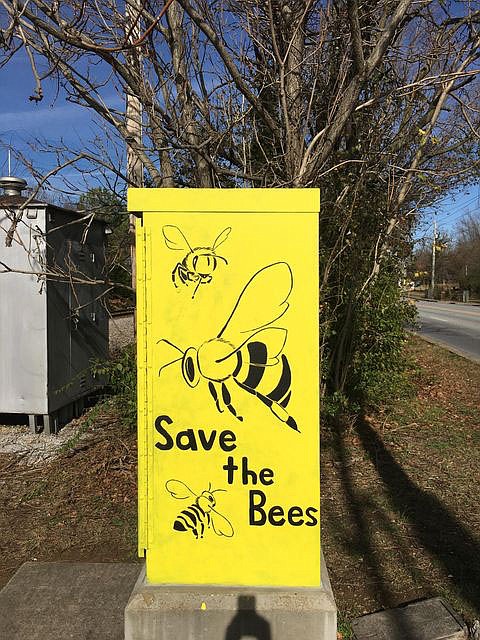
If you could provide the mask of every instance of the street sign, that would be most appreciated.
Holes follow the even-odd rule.
[[[129,211],[143,213],[137,223],[137,316],[139,427],[139,552],[146,555],[147,581],[155,583],[320,587],[319,467],[318,190],[236,189],[129,189]]]

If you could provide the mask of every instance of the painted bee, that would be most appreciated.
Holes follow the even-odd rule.
[[[173,528],[176,531],[183,532],[191,530],[196,539],[203,538],[205,529],[212,527],[217,536],[233,537],[234,532],[233,527],[227,518],[221,514],[215,509],[216,501],[214,495],[215,492],[226,491],[223,489],[211,490],[211,484],[209,484],[209,488],[198,495],[194,492],[182,481],[171,479],[166,482],[165,486],[170,495],[176,499],[182,500],[193,497],[196,500],[189,506],[180,512],[174,521]]]
[[[228,318],[216,337],[205,342],[198,348],[190,347],[184,351],[166,339],[158,340],[179,351],[182,355],[160,367],[159,376],[164,368],[181,360],[183,378],[190,387],[196,387],[202,377],[208,381],[208,388],[219,412],[223,411],[223,404],[239,421],[243,420],[232,404],[227,381],[233,381],[240,388],[256,397],[268,407],[276,417],[294,430],[299,431],[296,422],[286,409],[291,396],[291,370],[286,356],[282,353],[287,337],[287,329],[269,326],[285,314],[289,306],[287,301],[293,286],[293,277],[289,265],[283,261],[268,265],[254,274],[244,287]]]
[[[219,259],[228,264],[227,260],[223,257],[216,254],[216,250],[228,237],[232,227],[228,227],[221,232],[214,242],[212,247],[200,247],[192,248],[187,239],[180,229],[176,226],[172,225],[165,225],[162,230],[166,245],[169,249],[187,252],[181,263],[179,261],[172,272],[172,280],[176,288],[178,288],[178,281],[187,286],[191,283],[196,284],[192,297],[193,300],[200,285],[212,282],[212,274],[215,270]]]

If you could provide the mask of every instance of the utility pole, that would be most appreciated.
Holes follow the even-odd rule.
[[[465,285],[463,289],[463,292],[462,299],[464,303],[468,303],[469,302],[469,298],[470,290],[469,292],[467,277],[468,279],[468,264],[465,264]]]
[[[435,284],[435,274],[436,252],[437,226],[436,214],[434,214],[433,231],[432,257],[431,281],[429,293],[429,298],[434,298]]]
[[[126,141],[127,163],[127,175],[128,187],[143,187],[143,166],[135,150],[142,146],[142,106],[138,97],[127,90],[126,99],[126,122],[127,134]],[[142,8],[140,0],[127,0],[125,8],[125,24],[126,32],[129,36],[129,43],[136,42],[140,34],[140,16]],[[141,81],[141,60],[139,48],[131,47],[126,54],[128,65],[138,79],[139,84]],[[129,226],[131,237],[132,288],[136,288],[136,262],[135,239],[135,216],[130,215]]]

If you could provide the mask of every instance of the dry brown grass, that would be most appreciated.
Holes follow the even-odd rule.
[[[337,429],[324,429],[322,459],[322,514],[324,551],[339,609],[346,619],[420,598],[437,595],[443,596],[468,619],[480,617],[480,511],[478,499],[480,482],[480,366],[413,337],[409,347],[416,365],[411,372],[415,391],[410,398],[399,399],[389,410]]]
[[[68,448],[53,462],[39,467],[27,467],[14,455],[0,454],[0,587],[4,585],[24,561],[117,561],[134,560],[136,551],[136,437],[119,426],[117,416],[106,408],[103,412],[99,412],[87,433],[87,439]]]

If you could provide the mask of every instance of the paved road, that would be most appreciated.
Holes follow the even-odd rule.
[[[420,325],[419,334],[438,343],[446,345],[452,350],[473,360],[480,362],[480,306],[461,304],[453,304],[437,302],[417,301],[417,307],[419,314],[419,321]]]

